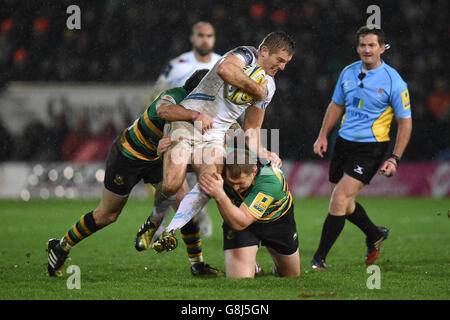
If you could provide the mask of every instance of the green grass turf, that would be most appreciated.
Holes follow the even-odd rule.
[[[60,279],[50,278],[46,272],[47,257],[44,244],[51,237],[62,237],[81,215],[95,208],[99,202],[94,200],[0,201],[0,299],[198,299],[215,300],[238,299],[273,299],[294,300],[327,299],[450,299],[450,219],[448,215],[450,199],[407,198],[403,199],[359,199],[375,223],[389,227],[391,231],[389,239],[383,243],[380,257],[377,263],[381,271],[381,289],[369,290],[365,284],[369,275],[363,260],[366,250],[363,234],[353,225],[347,221],[344,229],[328,256],[328,272],[311,271],[310,262],[319,241],[322,225],[328,209],[328,199],[296,199],[295,204],[296,220],[299,233],[302,274],[300,278],[279,278],[271,274],[273,263],[265,248],[260,248],[257,258],[267,275],[254,279],[198,279],[191,276],[185,247],[181,240],[177,250],[158,254],[151,251],[136,252],[133,245],[135,233],[152,208],[152,200],[130,199],[117,222],[82,241],[73,249],[64,267],[64,277]],[[222,244],[221,219],[214,202],[210,200],[209,207],[214,225],[214,235],[209,238],[203,237],[204,261],[224,271]],[[78,265],[81,271],[81,289],[69,290],[66,283],[70,275],[65,271],[69,265]]]

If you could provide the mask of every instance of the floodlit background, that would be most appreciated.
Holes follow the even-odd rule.
[[[67,0],[37,1],[2,0],[0,13],[0,197],[22,199],[96,197],[100,195],[104,171],[103,162],[113,138],[136,119],[152,100],[152,86],[171,59],[191,49],[189,38],[192,24],[201,20],[210,21],[216,28],[216,53],[223,54],[237,45],[257,46],[267,33],[276,30],[286,31],[296,42],[297,52],[285,70],[276,75],[277,91],[267,111],[264,128],[279,129],[279,150],[292,192],[297,197],[328,196],[327,173],[328,163],[313,155],[312,147],[341,69],[358,59],[354,47],[356,30],[367,22],[369,15],[365,11],[370,4],[377,4],[381,10],[381,23],[391,47],[382,58],[397,70],[409,86],[413,116],[413,134],[397,176],[392,179],[377,177],[362,194],[368,196],[421,196],[450,197],[450,106],[448,47],[450,36],[449,1],[280,1],[152,1],[136,0],[130,1],[108,0],[84,1]],[[81,30],[69,30],[66,26],[68,5],[77,4],[81,10]],[[138,185],[133,195],[144,196],[148,193],[142,185]]]

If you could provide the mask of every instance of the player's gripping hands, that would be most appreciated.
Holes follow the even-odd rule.
[[[172,145],[173,141],[167,136],[163,136],[158,143],[157,149],[157,153],[160,157],[164,152],[166,152],[168,148]]]
[[[224,181],[221,175],[217,173],[213,173],[212,175],[210,174],[204,174],[200,176],[199,180],[199,184],[202,191],[206,193],[210,197],[220,201],[220,199],[224,198],[228,197],[227,196],[223,188]]]
[[[202,134],[206,133],[205,132],[213,127],[213,119],[208,115],[203,113],[197,112],[195,116],[193,117],[191,121],[194,123],[194,126],[201,130]]]
[[[263,148],[261,153],[257,156],[260,158],[266,159],[270,162],[273,167],[280,168],[282,167],[282,161],[276,153],[270,151],[265,148]]]

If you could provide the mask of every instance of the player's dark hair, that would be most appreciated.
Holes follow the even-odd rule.
[[[189,94],[200,82],[203,78],[209,71],[209,69],[200,69],[196,71],[185,81],[185,83],[183,87],[186,91]]]
[[[257,49],[260,50],[264,45],[269,49],[269,53],[271,54],[279,50],[283,50],[287,51],[289,55],[293,55],[295,52],[295,44],[291,37],[282,31],[276,31],[268,34],[263,40]]]
[[[248,175],[252,173],[257,165],[257,162],[255,158],[251,156],[249,151],[244,149],[235,149],[227,154],[225,162],[225,172],[227,176],[233,179],[240,178],[242,173]]]
[[[384,31],[380,28],[370,28],[366,26],[361,26],[356,33],[356,46],[360,45],[359,44],[359,42],[360,36],[364,36],[369,34],[373,34],[377,36],[379,45],[382,46],[380,45],[386,44],[386,41]]]

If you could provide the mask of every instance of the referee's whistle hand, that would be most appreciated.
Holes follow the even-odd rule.
[[[314,153],[318,155],[319,155],[322,159],[324,155],[322,155],[326,152],[327,148],[327,140],[322,138],[318,138],[315,142],[313,146],[313,149]]]
[[[391,162],[387,161],[385,161],[382,165],[379,170],[379,174],[380,174],[387,177],[393,177],[396,172],[396,167]]]

